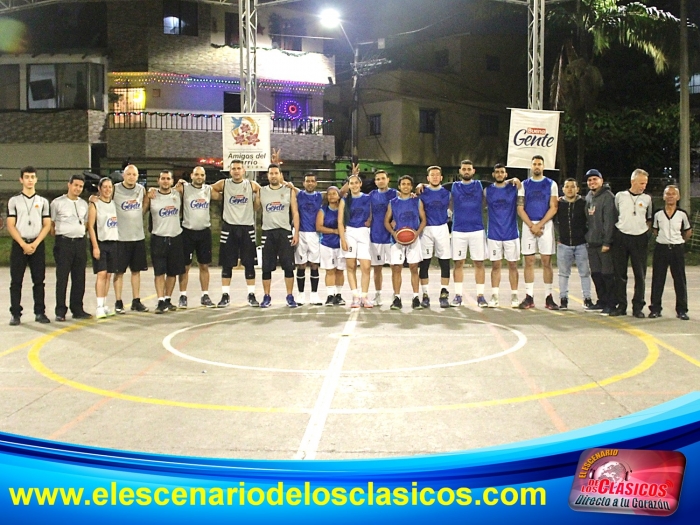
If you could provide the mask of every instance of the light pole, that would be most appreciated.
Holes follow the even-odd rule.
[[[690,211],[690,120],[689,97],[689,76],[688,53],[688,35],[687,6],[685,0],[681,0],[680,5],[680,73],[679,77],[680,87],[680,141],[679,164],[679,188],[681,196],[681,207]]]
[[[353,164],[358,163],[358,119],[359,97],[359,91],[358,87],[359,77],[358,65],[359,61],[359,47],[352,44],[344,28],[338,12],[332,9],[327,9],[320,13],[321,23],[324,27],[331,28],[340,27],[345,38],[353,53],[353,58],[352,71],[353,75],[352,80],[352,103],[351,126],[351,155]]]

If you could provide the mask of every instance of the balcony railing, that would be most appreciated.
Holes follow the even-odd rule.
[[[108,129],[142,129],[222,132],[222,114],[180,113],[164,112],[135,111],[131,112],[108,112]],[[324,119],[320,117],[311,117],[302,119],[272,118],[271,133],[309,135],[333,135],[333,121]]]

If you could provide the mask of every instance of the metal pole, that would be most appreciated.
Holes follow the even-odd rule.
[[[258,7],[258,0],[239,0],[239,23],[240,45],[240,87],[241,103],[242,113],[257,112],[257,73],[256,60],[258,15],[257,11]]]
[[[359,47],[355,47],[354,50],[353,77],[352,92],[353,100],[351,124],[351,148],[352,164],[358,164],[358,120],[359,98],[359,91],[358,87],[359,77],[358,67],[359,57]]]
[[[543,67],[544,57],[544,30],[545,0],[528,0],[528,105],[529,109],[539,110],[543,109],[544,77],[544,71]]]
[[[680,206],[690,213],[690,133],[689,86],[688,53],[688,42],[687,9],[686,0],[680,0],[680,73],[679,77],[680,85],[680,132],[679,179],[681,198]]]

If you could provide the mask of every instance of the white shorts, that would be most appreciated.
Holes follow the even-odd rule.
[[[335,269],[340,270],[346,270],[346,265],[345,260],[342,255],[342,250],[339,248],[331,248],[320,244],[320,268],[326,270],[331,270]]]
[[[420,237],[423,259],[431,259],[433,254],[439,259],[451,259],[451,253],[450,236],[447,224],[436,226],[426,226]]]
[[[452,259],[456,261],[466,259],[468,252],[470,254],[472,261],[484,261],[486,253],[486,239],[484,230],[472,232],[452,232]]]
[[[404,245],[396,243],[391,245],[390,254],[390,265],[402,265],[406,261],[410,264],[416,264],[421,262],[422,260],[421,246],[420,239],[418,239],[409,245]]]
[[[319,234],[315,232],[299,232],[299,241],[295,249],[295,263],[298,265],[302,265],[308,262],[313,263],[320,263],[320,241]]]
[[[372,262],[372,266],[382,266],[390,263],[390,250],[392,245],[389,243],[372,243],[371,241],[369,248]]]
[[[500,241],[489,239],[487,239],[489,258],[492,261],[500,261],[505,257],[506,260],[510,262],[517,262],[520,258],[520,239],[516,239],[505,241]]]
[[[542,235],[537,238],[533,235],[528,227],[523,224],[522,239],[522,255],[528,256],[537,253],[544,255],[552,255],[556,253],[556,247],[553,223],[554,222],[550,221],[545,224]],[[533,221],[534,225],[540,221]]]
[[[355,227],[346,227],[345,234],[348,250],[343,253],[343,258],[348,259],[371,260],[369,245],[370,245],[370,232],[369,227],[353,228]]]

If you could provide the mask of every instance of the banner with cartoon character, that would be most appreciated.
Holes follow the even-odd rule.
[[[223,147],[224,165],[227,169],[232,160],[239,159],[243,161],[246,171],[266,171],[271,161],[270,150],[271,113],[223,113]]]

